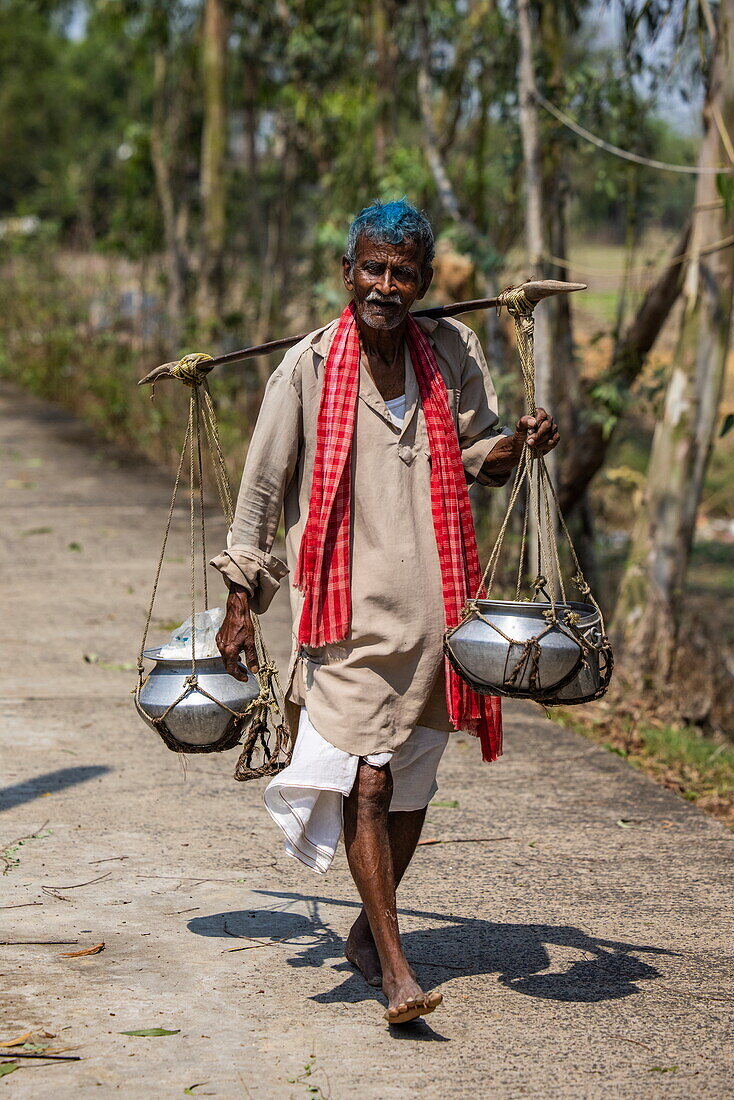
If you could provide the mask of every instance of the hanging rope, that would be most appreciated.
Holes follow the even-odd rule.
[[[205,495],[202,432],[211,458],[221,509],[228,527],[233,523],[234,507],[213,401],[208,385],[204,364],[212,359],[208,354],[196,353],[186,356],[171,367],[171,374],[190,387],[188,418],[137,661],[138,681],[133,693],[138,710],[155,726],[168,747],[180,752],[211,752],[231,748],[242,739],[242,751],[235,769],[235,779],[244,780],[272,775],[286,767],[290,758],[290,732],[285,714],[284,695],[277,667],[268,652],[258,616],[251,614],[257,658],[258,696],[242,711],[234,710],[204,689],[197,672],[196,639],[196,601],[197,561],[200,565],[205,610],[208,604]],[[147,679],[144,663],[145,649],[187,452],[189,456],[189,500],[191,631],[191,671],[180,694],[157,719],[146,715],[140,704],[140,693]],[[232,716],[220,740],[212,744],[199,746],[181,745],[172,734],[166,720],[175,707],[194,691],[216,703]],[[259,765],[253,761],[257,753],[263,759]]]

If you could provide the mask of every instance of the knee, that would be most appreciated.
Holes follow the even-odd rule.
[[[393,783],[389,767],[377,768],[363,762],[360,763],[353,792],[356,797],[359,808],[362,812],[377,815],[382,815],[387,813],[392,795]]]

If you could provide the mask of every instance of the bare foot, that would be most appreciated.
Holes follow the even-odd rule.
[[[345,946],[345,956],[350,963],[360,970],[368,984],[378,988],[382,986],[382,972],[379,957],[366,914],[362,911],[352,927]]]
[[[384,976],[382,984],[383,991],[388,999],[388,1009],[383,1016],[391,1024],[403,1024],[415,1019],[420,1016],[433,1012],[442,1002],[442,995],[436,991],[425,994],[410,971],[400,979],[395,979]]]

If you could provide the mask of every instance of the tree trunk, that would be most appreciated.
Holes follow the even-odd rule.
[[[433,93],[430,71],[431,45],[425,3],[421,1],[418,6],[420,46],[417,80],[418,99],[423,131],[423,145],[427,162],[437,190],[440,204],[446,216],[462,228],[463,232],[472,243],[472,250],[482,254],[484,276],[487,297],[497,292],[496,277],[501,269],[502,257],[492,241],[480,227],[463,214],[455,191],[444,165],[442,149],[434,121],[432,105]],[[504,345],[496,313],[487,310],[493,321],[487,325],[488,351],[491,366],[501,369],[503,363]],[[486,262],[489,256],[495,257],[495,263],[491,265]]]
[[[394,140],[396,128],[398,51],[396,37],[396,21],[398,16],[396,0],[373,0],[373,22],[376,59],[376,79],[375,163],[378,181],[384,176],[387,168],[389,150]]]
[[[181,240],[179,231],[181,222],[177,214],[176,203],[172,181],[171,163],[172,149],[178,127],[166,97],[167,62],[164,47],[159,47],[154,52],[153,97],[150,140],[151,146],[151,158],[163,225],[165,248],[167,300],[167,326],[172,344],[179,345],[186,308],[186,282],[187,272],[185,239]]]
[[[532,277],[540,279],[546,277],[543,205],[543,179],[538,110],[535,97],[536,87],[532,16],[529,0],[518,0],[519,65],[518,70],[519,118],[523,154],[524,178],[525,226],[528,262]],[[552,369],[550,335],[550,319],[546,302],[534,311],[534,334],[535,392],[537,406],[549,409],[552,405]],[[544,530],[542,519],[531,506],[528,522],[528,565],[532,574],[541,574],[541,554],[542,542],[554,538],[554,531]],[[551,453],[546,460],[551,478],[555,478],[555,455]],[[552,560],[547,545],[544,551],[545,560]]]
[[[734,132],[734,0],[727,0],[721,5],[709,86],[704,107],[704,134],[698,165],[707,172],[697,177],[690,243],[682,291],[684,303],[673,368],[667,388],[663,414],[654,435],[643,510],[636,526],[615,618],[615,632],[621,640],[625,663],[641,681],[662,692],[669,680],[681,619],[681,605],[698,507],[713,442],[729,346],[734,286],[734,247],[704,254],[705,246],[731,234],[734,229],[733,213],[719,197],[716,175],[709,170],[728,161],[720,130]]]
[[[432,87],[429,67],[430,51],[430,43],[423,5],[421,5],[421,38],[422,48],[417,73],[417,85],[419,106],[423,130],[423,144],[427,162],[437,190],[440,204],[444,212],[450,219],[458,224],[465,224],[454,189],[446,171],[441,154],[433,118],[432,105]],[[474,236],[473,227],[468,227]]]
[[[546,277],[544,259],[545,251],[542,193],[543,186],[542,165],[538,112],[535,95],[534,53],[532,19],[529,0],[518,0],[518,24],[520,52],[518,77],[519,87],[519,114],[524,166],[524,188],[527,250],[532,277],[541,279]],[[543,306],[535,313],[535,359],[536,393],[538,404],[543,405],[550,401],[552,381],[551,373],[550,331],[547,307]]]
[[[204,116],[201,153],[201,248],[197,311],[200,326],[213,334],[218,330],[221,312],[223,289],[223,267],[226,221],[226,194],[225,165],[227,146],[227,121],[225,81],[228,23],[224,8],[224,0],[205,0],[202,33],[202,71]]]
[[[247,57],[245,62],[244,81],[244,103],[248,190],[248,210],[250,218],[252,251],[262,262],[266,246],[262,229],[263,214],[260,193],[260,168],[257,144],[257,132],[259,121],[259,115],[257,107],[258,71],[253,57]]]
[[[551,383],[549,388],[553,398],[553,412],[565,441],[570,440],[577,429],[578,395],[578,378],[574,350],[571,295],[562,294],[550,299],[545,306],[548,316]],[[565,172],[563,143],[560,125],[554,121],[546,120],[542,153],[543,186],[545,197],[545,224],[550,253],[562,261],[559,265],[548,260],[544,269],[546,277],[569,281],[569,271],[565,262],[567,249],[567,211],[569,187]],[[547,70],[548,97],[555,102],[562,102],[568,67],[569,44],[574,34],[573,19],[562,5],[555,0],[537,5],[540,50]]]
[[[679,261],[668,264],[646,295],[635,316],[615,348],[610,366],[603,381],[619,391],[620,397],[626,394],[643,369],[647,355],[653,346],[679,295],[683,284],[684,265]],[[593,477],[602,467],[613,435],[601,417],[587,415],[585,421],[566,442],[565,457],[559,476],[559,502],[564,515],[568,517],[583,497]],[[691,226],[686,226],[674,250],[674,256],[680,256],[687,250]]]

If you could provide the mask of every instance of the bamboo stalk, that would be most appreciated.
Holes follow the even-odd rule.
[[[224,354],[213,358],[198,368],[202,374],[208,374],[214,367],[242,362],[254,357],[289,348],[301,341],[309,333],[302,333],[297,335],[270,341]],[[451,303],[446,305],[421,309],[410,313],[414,317],[428,317],[437,319],[490,308],[502,304],[502,296]],[[527,281],[521,284],[527,298],[535,305],[543,299],[557,294],[587,289],[587,284],[566,282],[555,280]],[[164,378],[173,376],[171,368],[176,367],[176,361],[157,366],[139,381],[138,385],[152,384]]]

